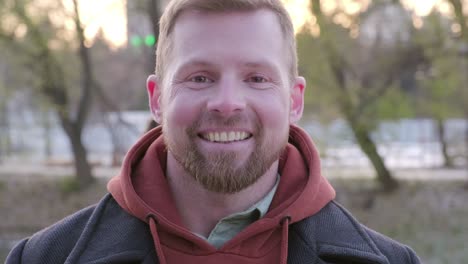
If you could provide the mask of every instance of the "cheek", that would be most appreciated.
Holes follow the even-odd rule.
[[[193,124],[197,119],[200,113],[202,103],[197,101],[194,97],[183,96],[181,95],[174,98],[169,102],[166,105],[164,113],[164,119],[167,125],[181,127],[187,127]]]
[[[283,126],[289,126],[289,102],[283,97],[264,97],[257,101],[257,106],[256,111],[264,126],[278,129]]]

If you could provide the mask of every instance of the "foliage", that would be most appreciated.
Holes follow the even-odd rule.
[[[0,11],[4,18],[0,26],[0,35],[12,52],[22,68],[21,72],[31,72],[31,79],[27,87],[34,89],[37,94],[54,106],[67,113],[71,110],[65,107],[68,101],[77,104],[76,89],[71,88],[79,81],[79,71],[75,71],[78,66],[76,56],[76,38],[68,33],[66,37],[63,25],[57,23],[57,17],[61,17],[65,20],[70,19],[70,15],[66,13],[60,1],[49,1],[46,6],[37,1],[5,1],[0,3]],[[59,83],[67,84],[54,91],[51,87]],[[55,91],[58,95],[51,95]]]
[[[72,193],[80,191],[82,186],[81,185],[79,181],[78,181],[76,177],[68,176],[64,177],[58,182],[59,189],[63,195],[68,195]]]
[[[320,108],[320,113],[326,113],[333,118],[338,114],[346,119],[355,135],[356,141],[375,167],[379,180],[383,185],[384,189],[394,189],[397,184],[386,167],[382,158],[379,154],[370,134],[381,118],[392,118],[409,117],[412,113],[409,101],[404,98],[404,94],[399,88],[405,77],[411,80],[419,64],[424,61],[424,54],[420,46],[415,43],[411,37],[413,33],[412,21],[407,11],[398,3],[382,1],[375,1],[367,8],[352,15],[343,10],[336,10],[330,14],[325,13],[322,9],[323,0],[311,0],[312,12],[317,22],[315,26],[320,27],[320,34],[313,35],[306,29],[298,35],[298,48],[300,56],[300,71],[313,84],[321,88],[314,87],[313,92],[306,93],[306,104],[317,104]],[[346,14],[348,23],[338,23],[336,19],[341,14]]]
[[[306,108],[312,111],[315,118],[329,120],[339,117],[345,118],[353,129],[357,141],[365,153],[367,145],[370,159],[374,158],[378,162],[379,158],[372,153],[372,140],[359,139],[359,135],[366,137],[381,120],[404,118],[427,117],[437,120],[437,127],[446,163],[450,164],[444,128],[444,120],[451,118],[459,118],[467,113],[467,91],[463,92],[468,81],[468,54],[461,57],[460,48],[468,43],[463,34],[466,30],[466,16],[462,11],[464,2],[457,0],[447,0],[454,8],[454,17],[434,10],[428,17],[420,17],[397,1],[370,1],[370,5],[360,4],[360,10],[356,12],[348,12],[341,1],[335,1],[335,7],[332,11],[323,9],[331,1],[311,0],[312,24],[302,30],[297,37],[300,73],[306,77],[309,87],[306,91]],[[453,30],[453,26],[462,23],[460,34]]]
[[[375,114],[377,120],[385,120],[403,118],[409,118],[414,116],[414,111],[412,102],[411,98],[406,95],[398,86],[391,86],[386,92],[385,96],[380,97],[376,100],[374,109],[373,110]]]
[[[418,90],[414,99],[416,111],[421,115],[432,117],[436,119],[444,119],[452,117],[460,117],[463,113],[463,106],[460,100],[459,90],[463,87],[463,72],[460,68],[460,60],[458,51],[460,44],[457,40],[453,38],[453,34],[450,29],[451,23],[448,19],[438,12],[433,12],[424,19],[424,26],[416,32],[415,39],[424,49],[426,59],[426,63],[417,71]]]
[[[465,106],[463,93],[464,71],[459,49],[464,40],[459,38],[451,31],[454,21],[451,17],[434,10],[428,17],[421,17],[423,28],[415,28],[412,20],[416,15],[394,2],[372,1],[368,7],[353,15],[337,8],[325,15],[315,15],[316,27],[320,27],[320,34],[312,35],[310,28],[305,28],[298,35],[297,39],[299,54],[300,71],[309,81],[309,88],[306,92],[306,107],[321,115],[332,119],[344,112],[336,110],[341,97],[348,97],[351,104],[359,108],[359,114],[367,123],[385,119],[391,119],[421,116],[446,119],[452,117],[461,117]],[[337,68],[345,69],[341,80],[349,88],[343,89],[343,84],[337,83]],[[335,21],[336,16],[346,16],[349,20],[347,27]],[[323,12],[316,6],[324,1],[312,0],[312,12]],[[454,0],[448,2],[460,2]]]
[[[25,69],[30,69],[36,81],[29,86],[37,89],[37,93],[47,100],[56,111],[63,129],[68,136],[74,153],[76,174],[83,186],[89,184],[93,178],[85,149],[81,140],[81,134],[92,104],[92,89],[98,86],[94,78],[91,60],[84,36],[84,29],[81,23],[77,0],[72,0],[72,6],[67,8],[62,1],[33,1],[17,0],[13,1],[5,0],[0,3],[0,13],[4,18],[0,24],[0,38],[18,54],[26,54],[27,58],[23,65]],[[66,65],[77,66],[71,69]],[[73,61],[72,57],[78,58]]]
[[[383,3],[385,4],[372,4],[367,11],[356,14],[353,19],[354,23],[348,28],[336,24],[327,16],[318,19],[321,28],[320,35],[315,37],[311,35],[308,29],[303,30],[298,36],[298,48],[300,56],[300,72],[305,75],[314,89],[306,91],[306,103],[312,105],[323,105],[319,109],[326,114],[331,111],[332,118],[344,110],[337,111],[329,110],[334,107],[340,107],[340,98],[346,97],[351,108],[356,108],[357,114],[368,122],[376,121],[382,118],[398,118],[411,116],[413,112],[408,101],[404,99],[404,93],[398,90],[405,77],[414,78],[411,74],[415,72],[419,63],[423,60],[423,54],[420,48],[410,37],[413,30],[407,12],[397,5]],[[401,16],[400,28],[379,27],[378,25],[395,18],[394,16]],[[398,107],[398,111],[389,107],[384,106],[389,105]],[[354,31],[362,31],[361,35],[355,35]],[[392,11],[391,15],[386,14],[388,10]]]

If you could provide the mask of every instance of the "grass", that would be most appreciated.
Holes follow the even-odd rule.
[[[349,209],[364,224],[412,247],[422,259],[423,263],[438,264],[457,264],[468,263],[468,253],[465,246],[468,239],[468,206],[468,191],[462,187],[464,183],[455,181],[449,182],[442,181],[416,182],[405,181],[397,192],[390,195],[380,195],[376,197],[362,192],[362,186],[368,184],[359,180],[343,181],[334,182],[333,185],[340,191],[344,189],[343,195],[338,197],[339,201]]]
[[[418,182],[404,181],[398,191],[389,195],[376,195],[372,190],[374,182],[369,180],[357,179],[350,180],[333,180],[332,184],[338,192],[337,200],[342,204],[357,218],[366,225],[378,231],[412,247],[422,259],[423,263],[434,264],[468,264],[468,252],[465,247],[468,236],[468,190],[462,188],[465,182],[455,181],[438,181]],[[10,180],[0,182],[0,214],[3,218],[0,222],[0,262],[4,259],[10,245],[2,244],[1,240],[16,239],[29,235],[46,226],[88,205],[97,202],[106,192],[106,180],[98,181],[85,190],[74,190],[74,184],[65,180],[42,180],[38,178],[33,181],[15,181],[13,176]]]
[[[17,241],[22,238],[26,237],[76,211],[99,201],[106,192],[106,180],[100,180],[96,181],[90,186],[84,190],[76,189],[77,186],[72,177],[58,177],[54,180],[41,178],[38,174],[37,177],[15,180],[15,177],[4,177],[3,184],[5,188],[0,188],[0,213],[2,221],[0,221],[0,264],[4,260],[11,246],[11,241]]]
[[[68,195],[75,192],[78,192],[81,188],[80,184],[76,177],[72,176],[66,176],[59,180],[58,181],[58,185],[60,190],[64,195]]]

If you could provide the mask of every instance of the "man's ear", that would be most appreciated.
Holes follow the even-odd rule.
[[[302,77],[297,77],[292,88],[290,95],[291,104],[290,107],[290,123],[297,123],[301,118],[303,113],[304,105],[304,93],[306,85],[306,80]]]
[[[149,102],[149,106],[154,119],[157,123],[161,124],[162,119],[161,98],[161,87],[160,83],[158,79],[155,75],[150,75],[147,80],[146,85],[148,94]]]

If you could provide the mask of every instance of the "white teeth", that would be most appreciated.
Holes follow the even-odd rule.
[[[248,137],[248,134],[245,132],[241,132],[240,135],[240,139],[238,140],[243,139],[244,139]]]
[[[248,138],[249,134],[245,132],[231,131],[229,132],[214,132],[208,133],[203,135],[203,138],[213,142],[228,142],[244,140]]]
[[[226,132],[222,132],[221,134],[220,132],[220,141],[224,142],[228,140],[228,136]]]
[[[231,131],[230,133],[229,131],[229,137],[228,135],[229,140],[238,140],[236,137],[236,132]]]

